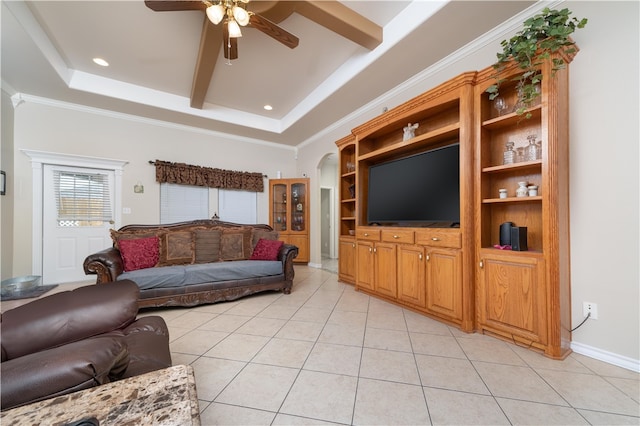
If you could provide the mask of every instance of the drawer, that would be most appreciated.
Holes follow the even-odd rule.
[[[359,240],[380,241],[380,229],[361,228],[357,228],[356,231],[356,238]]]
[[[392,229],[386,229],[381,231],[381,240],[385,242],[392,242],[412,244],[414,243],[414,230]]]
[[[416,244],[436,247],[440,247],[461,248],[461,235],[460,231],[454,230],[450,231],[440,230],[421,230],[416,233]]]

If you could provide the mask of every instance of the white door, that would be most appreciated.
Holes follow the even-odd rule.
[[[113,245],[108,231],[114,222],[114,186],[115,174],[113,170],[94,169],[49,165],[43,166],[43,284],[56,284],[77,281],[83,281],[88,279],[83,270],[84,259],[89,255]]]

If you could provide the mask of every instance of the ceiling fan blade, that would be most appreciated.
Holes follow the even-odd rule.
[[[299,40],[296,36],[286,31],[274,23],[258,14],[251,14],[250,19],[250,25],[283,44],[292,49],[298,46]]]
[[[222,46],[224,57],[227,59],[233,60],[238,58],[238,53],[237,38],[229,38],[228,26],[225,19],[222,25],[223,31],[223,46]]]
[[[206,10],[207,6],[206,4],[199,0],[190,1],[174,0],[145,0],[145,5],[149,8],[155,11],[173,11],[196,10]]]
[[[205,97],[207,93],[218,58],[219,52],[222,46],[222,31],[220,26],[213,25],[206,16],[204,19],[198,55],[194,73],[191,92],[190,105],[193,108],[202,109],[204,104]]]

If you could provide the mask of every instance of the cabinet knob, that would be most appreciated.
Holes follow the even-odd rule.
[[[439,241],[439,238],[435,237],[432,237],[432,241]]]
[[[482,259],[479,263],[479,267],[482,269],[484,267],[484,263]]]
[[[356,247],[355,243],[352,243],[352,248],[355,248]]]
[[[427,254],[426,256],[426,260],[429,261],[430,259],[430,255]]]
[[[373,251],[375,253],[377,253],[377,248],[374,248]]]
[[[369,248],[369,252],[371,253],[372,252],[372,248],[370,246]]]
[[[398,239],[400,237],[397,235],[393,235],[394,240],[395,239]]]
[[[368,233],[364,233],[364,236],[367,237],[370,235]]]
[[[423,256],[421,252],[419,255],[419,259],[422,260],[423,260]]]

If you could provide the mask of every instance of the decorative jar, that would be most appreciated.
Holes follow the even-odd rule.
[[[528,188],[528,195],[531,196],[537,196],[538,194],[538,186],[534,185],[529,185]]]
[[[536,160],[540,158],[539,152],[540,150],[536,142],[536,135],[531,135],[527,137],[529,143],[525,150],[525,161],[532,161]]]
[[[503,154],[503,164],[511,164],[515,163],[516,153],[514,150],[514,142],[510,141],[506,143],[506,149]]]
[[[523,181],[522,182],[518,182],[519,187],[516,190],[516,197],[524,197],[528,196],[528,193],[527,182]]]
[[[507,189],[502,188],[500,189],[499,190],[499,198],[503,199],[508,197],[507,190]]]

